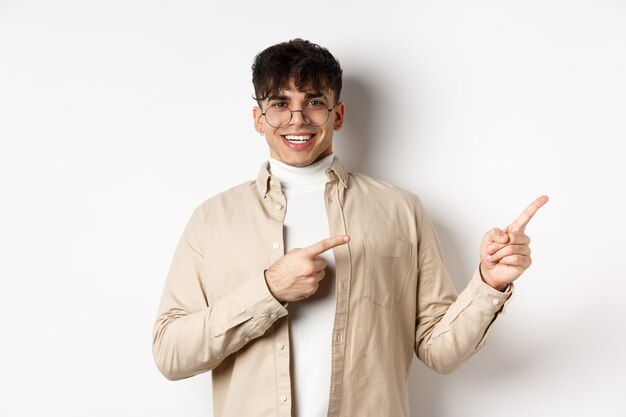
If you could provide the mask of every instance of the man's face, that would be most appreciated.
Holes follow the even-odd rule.
[[[300,167],[307,166],[331,154],[333,134],[335,130],[339,130],[343,124],[344,107],[343,103],[335,103],[335,98],[333,92],[328,90],[316,91],[309,89],[298,91],[292,81],[287,89],[281,89],[276,96],[267,98],[261,102],[262,109],[254,106],[253,113],[255,127],[258,132],[263,132],[269,147],[271,157],[288,165]],[[286,107],[293,111],[293,115],[287,126],[275,128],[270,125],[262,113],[272,106],[282,108]],[[320,126],[315,127],[306,123],[300,111],[308,107],[310,108],[323,106],[327,109],[332,108],[328,115],[328,120]]]

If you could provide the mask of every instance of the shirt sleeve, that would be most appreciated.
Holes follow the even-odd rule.
[[[446,269],[444,259],[434,227],[422,209],[418,217],[419,236],[418,249],[418,283],[415,352],[421,361],[438,372],[446,374],[458,369],[483,347],[492,325],[496,318],[501,315],[513,292],[512,283],[503,293],[483,282],[478,266],[464,292],[458,295]]]
[[[173,380],[186,378],[215,368],[229,355],[240,349],[254,339],[261,336],[276,320],[288,314],[286,308],[274,298],[267,287],[263,271],[246,278],[236,287],[210,305],[203,284],[203,279],[227,279],[227,277],[212,277],[205,267],[204,256],[199,237],[203,230],[204,224],[202,210],[196,209],[186,227],[176,249],[167,278],[153,331],[153,352],[156,364],[166,378]]]

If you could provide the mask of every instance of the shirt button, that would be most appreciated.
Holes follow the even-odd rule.
[[[247,336],[244,340],[245,342],[249,342],[250,340],[249,336],[248,338]]]
[[[274,241],[273,246],[274,249],[278,249],[280,246],[281,245],[277,242],[275,242]]]
[[[286,402],[287,401],[287,397],[286,395],[282,395],[280,398],[282,402]]]
[[[282,210],[282,208],[283,208],[281,204],[278,204],[274,207],[278,210]]]
[[[277,345],[278,349],[280,350],[284,350],[285,346],[285,345],[281,343]]]
[[[498,305],[500,301],[497,299],[493,299],[492,302],[493,305],[496,306]]]
[[[278,316],[275,314],[271,314],[270,317],[272,319],[274,319]]]

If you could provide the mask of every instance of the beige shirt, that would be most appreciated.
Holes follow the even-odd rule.
[[[358,173],[347,173],[336,157],[327,173],[325,201],[331,235],[349,234],[352,241],[333,249],[336,265],[336,308],[332,341],[332,364],[328,416],[391,417],[408,417],[408,374],[414,351],[425,364],[439,372],[448,373],[459,367],[483,346],[490,327],[512,292],[500,293],[483,282],[477,269],[465,290],[458,296],[445,268],[442,252],[434,229],[415,195],[386,183]],[[168,276],[153,333],[153,351],[158,368],[168,379],[181,379],[212,370],[214,417],[286,417],[291,415],[292,392],[289,357],[288,305],[274,300],[265,283],[264,270],[284,254],[283,223],[286,202],[278,180],[272,178],[265,162],[256,180],[244,183],[207,200],[194,211],[176,250]]]

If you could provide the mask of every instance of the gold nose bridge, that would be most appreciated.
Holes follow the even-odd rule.
[[[291,112],[290,118],[287,124],[289,124],[293,118],[293,114],[296,113],[300,113],[303,121],[307,124],[310,124],[310,121],[307,120],[304,115],[304,109],[298,110],[293,110],[289,109]]]

